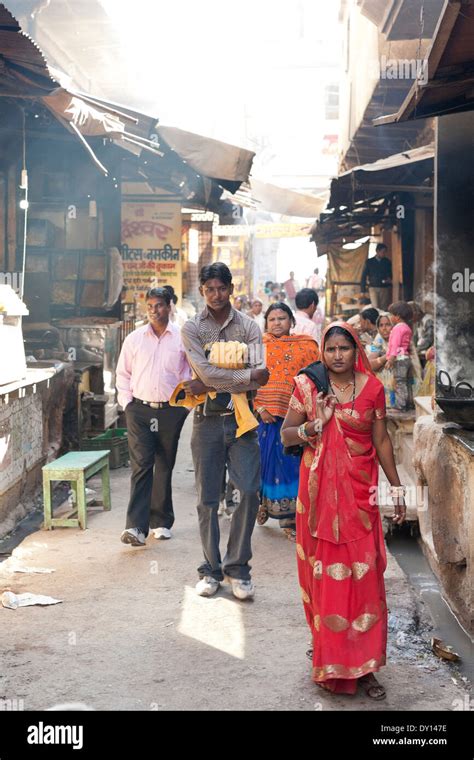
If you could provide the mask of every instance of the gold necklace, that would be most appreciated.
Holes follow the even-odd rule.
[[[350,398],[351,404],[351,409],[349,413],[352,418],[354,412],[355,398],[355,373],[353,376],[353,381],[346,386],[347,389],[350,385],[354,385],[351,399]],[[338,399],[333,387],[333,384],[329,378],[329,385],[333,394],[336,398],[338,404],[342,406],[346,402],[343,402]],[[334,383],[339,390],[341,389]]]
[[[352,380],[344,386],[340,386],[338,385],[333,381],[331,381],[331,384],[335,387],[342,392],[345,392],[350,386],[354,384],[354,380]]]

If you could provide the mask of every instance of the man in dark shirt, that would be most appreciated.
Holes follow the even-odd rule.
[[[361,285],[362,294],[366,292],[366,285],[367,277],[369,280],[369,287],[368,289],[372,305],[376,308],[386,311],[392,300],[392,266],[391,262],[385,255],[387,248],[386,244],[380,243],[376,245],[376,256],[367,260],[362,274]]]

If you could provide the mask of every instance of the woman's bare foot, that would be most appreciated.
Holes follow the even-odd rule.
[[[380,684],[372,672],[364,676],[363,676],[358,679],[359,684],[361,685],[368,697],[375,700],[382,700],[386,698],[386,692],[384,687]]]
[[[269,519],[269,515],[267,507],[263,505],[260,505],[257,513],[256,520],[257,524],[260,525],[264,525],[267,521]]]

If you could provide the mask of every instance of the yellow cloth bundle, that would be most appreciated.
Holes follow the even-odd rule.
[[[214,366],[226,369],[245,369],[248,350],[247,344],[236,341],[218,341],[204,347],[210,351],[209,356],[209,362]]]
[[[247,345],[236,341],[220,341],[205,347],[209,350],[209,362],[214,366],[226,369],[245,369],[245,359],[247,352]],[[236,438],[258,427],[258,422],[252,413],[245,393],[231,394],[237,425]],[[214,399],[217,394],[216,390],[195,396],[187,392],[182,381],[174,390],[169,402],[171,406],[183,406],[190,409],[205,402],[207,394]],[[183,390],[186,396],[178,401],[178,397]]]

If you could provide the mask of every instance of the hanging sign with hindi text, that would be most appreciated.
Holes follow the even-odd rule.
[[[133,201],[123,201],[121,208],[122,213],[121,232],[121,250],[124,272],[124,283],[127,289],[127,300],[136,299],[138,311],[144,313],[144,299],[148,289],[165,285],[172,285],[180,301],[181,297],[182,283],[181,232],[181,205],[176,203],[147,201],[143,202]]]

